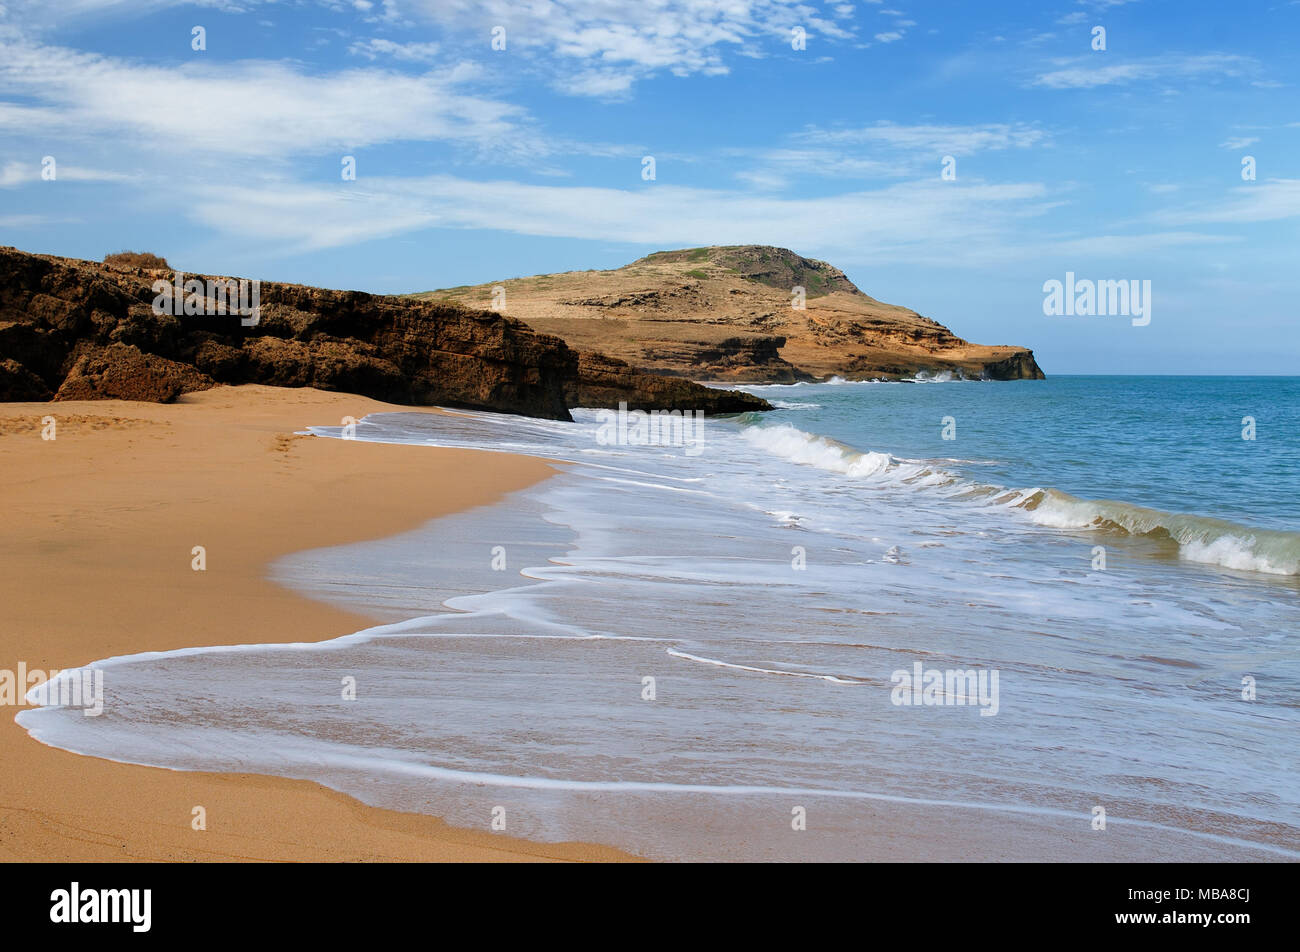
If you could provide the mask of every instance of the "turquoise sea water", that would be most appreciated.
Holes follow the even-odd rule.
[[[1062,376],[1046,380],[986,384],[860,384],[746,388],[788,408],[766,416],[765,423],[782,422],[862,448],[915,458],[959,457],[970,461],[969,474],[1006,486],[1049,486],[1080,497],[1117,500],[1137,505],[1240,522],[1263,529],[1300,530],[1300,377]],[[942,439],[942,420],[949,415],[956,421],[955,440]],[[1254,440],[1242,439],[1248,418],[1255,419]]]
[[[22,712],[19,722],[41,740],[84,753],[177,768],[260,772],[315,779],[370,802],[485,827],[498,806],[520,836],[609,842],[656,858],[835,859],[902,858],[1300,859],[1300,572],[1296,379],[1075,378],[1028,382],[863,383],[751,388],[779,403],[777,412],[708,421],[697,445],[609,444],[594,410],[567,424],[478,412],[373,414],[356,427],[357,440],[485,449],[560,459],[555,476],[495,507],[456,515],[390,539],[298,554],[276,564],[278,580],[388,623],[333,643],[192,650],[106,661],[104,716],[55,707]],[[902,677],[941,675],[937,692],[901,692]],[[954,671],[987,679],[978,699],[955,689]],[[357,700],[340,698],[342,678],[356,677]],[[1242,416],[1256,418],[1256,440],[1242,440]],[[807,810],[807,830],[791,830],[793,809]],[[346,436],[338,427],[319,426],[318,437]]]

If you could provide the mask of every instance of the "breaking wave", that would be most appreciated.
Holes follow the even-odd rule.
[[[1289,576],[1300,575],[1300,534],[1250,528],[1227,521],[1198,515],[1171,513],[1118,501],[1081,499],[1054,489],[1040,491],[1033,507],[1032,518],[1037,524],[1062,529],[1091,529],[1117,531],[1136,536],[1168,539],[1179,544],[1179,558],[1228,568]]]
[[[852,479],[924,490],[935,490],[962,501],[1025,511],[1036,525],[1057,529],[1109,531],[1175,542],[1181,559],[1233,569],[1283,576],[1300,576],[1300,533],[1257,529],[1210,517],[1167,512],[1119,501],[1082,499],[1052,488],[1008,488],[971,480],[943,467],[947,461],[903,459],[882,452],[862,451],[843,443],[797,429],[790,424],[763,426],[749,419],[741,435],[748,443],[785,460],[814,467]]]

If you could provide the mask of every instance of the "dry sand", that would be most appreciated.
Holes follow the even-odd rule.
[[[337,425],[344,416],[409,409],[345,394],[248,386],[192,394],[169,406],[112,401],[0,405],[0,669],[65,669],[110,656],[199,645],[323,640],[369,627],[374,621],[299,596],[265,579],[267,563],[289,552],[380,537],[414,528],[432,517],[493,501],[547,476],[553,470],[542,460],[463,451],[316,439],[292,435],[310,425]],[[489,832],[453,828],[432,817],[372,808],[312,782],[252,775],[182,772],[120,764],[50,748],[34,740],[14,722],[13,708],[0,709],[0,858],[11,861],[356,860],[611,860],[629,857],[611,848],[581,844],[536,844]],[[191,830],[192,808],[206,808],[207,831]],[[207,571],[193,571],[191,549],[206,547]],[[41,417],[57,419],[57,439],[42,440]]]

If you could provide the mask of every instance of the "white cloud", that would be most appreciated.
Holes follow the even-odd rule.
[[[875,34],[875,39],[886,44],[900,40],[903,36],[902,32],[893,31]]]
[[[807,128],[789,137],[786,145],[757,152],[750,150],[729,150],[724,154],[757,165],[736,175],[740,180],[770,188],[795,176],[834,179],[889,180],[918,175],[939,174],[939,158],[946,155],[967,156],[981,152],[1030,147],[1049,142],[1046,132],[1023,124],[988,124],[981,126],[931,125],[906,126],[883,122],[868,127],[840,129]]]
[[[1113,257],[1131,257],[1147,254],[1162,248],[1177,248],[1195,245],[1209,245],[1240,242],[1239,237],[1190,232],[1157,232],[1137,235],[1100,235],[1038,243],[1038,250],[1055,255],[1075,255],[1092,258]]]
[[[636,77],[626,71],[612,70],[584,70],[556,80],[555,84],[561,91],[574,95],[602,98],[618,97],[628,93],[634,84]]]
[[[246,12],[264,2],[274,2],[274,0],[61,0],[57,3],[51,3],[46,0],[6,0],[15,18],[32,28],[42,28],[99,16],[114,16],[125,15],[136,17],[178,6],[185,6],[227,12]]]
[[[1154,220],[1174,225],[1202,223],[1243,224],[1278,221],[1300,217],[1300,179],[1274,179],[1264,182],[1246,184],[1231,190],[1228,199],[1166,211],[1153,216]]]
[[[45,216],[27,214],[29,215],[20,215],[0,216],[0,227],[12,228],[35,227],[58,223],[62,220]]]
[[[942,125],[899,125],[887,122],[880,122],[871,126],[848,129],[809,129],[797,134],[794,138],[805,142],[827,144],[866,144],[883,145],[911,153],[968,155],[983,151],[1030,147],[1047,142],[1047,134],[1036,127],[1023,124],[988,124],[976,126]]]
[[[433,226],[506,231],[524,235],[638,243],[662,247],[679,245],[765,243],[839,255],[955,261],[1019,233],[1024,220],[1050,209],[1045,187],[1037,183],[991,185],[919,182],[815,198],[784,198],[751,193],[653,184],[629,190],[532,184],[509,181],[480,182],[449,176],[367,179],[364,192],[338,187],[268,183],[262,186],[202,190],[185,208],[201,223],[223,233],[253,234],[272,242],[304,249],[343,246]]]
[[[96,182],[107,182],[122,183],[140,181],[139,176],[108,170],[85,168],[59,164],[57,168],[57,181]]]
[[[1056,89],[1087,88],[1110,85],[1122,85],[1141,80],[1168,80],[1201,76],[1205,75],[1239,77],[1255,68],[1254,61],[1246,57],[1226,54],[1205,54],[1199,55],[1158,58],[1119,64],[1092,65],[1090,60],[1076,60],[1055,70],[1039,74],[1032,84]]]
[[[10,161],[0,168],[0,188],[11,188],[32,181],[39,180],[39,166],[15,161]]]
[[[158,148],[254,156],[278,156],[335,151],[389,142],[445,140],[514,151],[540,147],[526,131],[527,120],[520,107],[470,94],[462,88],[467,72],[453,68],[416,76],[367,67],[311,76],[280,62],[248,61],[215,65],[197,63],[168,68],[72,50],[0,40],[0,95],[18,95],[38,101],[31,106],[0,103],[0,130],[87,137],[129,133],[132,143]]]
[[[59,164],[56,157],[54,168],[55,178],[53,182],[124,182],[136,180],[134,176],[112,171]],[[31,183],[42,182],[42,165],[40,161],[23,162],[19,161],[9,161],[0,167],[0,188],[10,188]]]
[[[439,52],[439,44],[431,42],[423,43],[416,42],[408,43],[399,43],[381,38],[371,38],[354,42],[349,48],[349,53],[364,56],[371,60],[382,58],[406,62],[432,62]]]
[[[1134,80],[1155,76],[1156,72],[1150,67],[1139,64],[1116,64],[1097,67],[1071,67],[1042,74],[1035,79],[1035,84],[1055,88],[1085,88],[1115,84],[1123,84]]]
[[[767,150],[753,157],[768,167],[761,172],[751,170],[750,175],[765,174],[784,178],[788,175],[809,175],[831,178],[895,178],[908,174],[912,163],[896,160],[891,162],[880,158],[867,158],[828,148],[812,147],[808,148],[780,148]]]
[[[1260,141],[1259,137],[1230,137],[1219,145],[1224,149],[1236,150],[1248,147]]]
[[[747,171],[736,172],[735,177],[739,180],[755,189],[773,191],[785,188],[789,182],[785,177],[770,171]]]
[[[677,76],[726,74],[731,55],[764,56],[790,51],[791,26],[803,26],[811,40],[848,41],[856,37],[844,9],[850,4],[836,4],[826,13],[804,0],[654,0],[620,3],[607,0],[428,0],[380,1],[314,0],[319,5],[339,15],[387,25],[432,24],[456,36],[455,43],[464,51],[481,50],[484,55],[512,56],[516,65],[524,63],[557,89],[577,95],[604,97],[621,94],[636,82],[666,71]],[[63,0],[55,5],[44,0],[18,0],[18,11],[31,28],[81,21],[92,15],[137,17],[172,7],[195,6],[232,10],[252,10],[276,0]],[[506,29],[507,49],[498,53],[491,50],[491,29],[497,25]]]
[[[651,2],[614,3],[609,0],[539,0],[528,4],[510,0],[416,0],[414,7],[427,19],[462,34],[471,44],[477,34],[483,49],[488,51],[493,27],[503,26],[508,48],[495,56],[524,55],[530,67],[549,77],[553,86],[570,94],[603,97],[624,94],[634,83],[664,71],[676,76],[723,75],[729,71],[729,55],[759,56],[790,51],[791,27],[803,27],[811,40],[848,40],[854,37],[851,26],[837,22],[845,13],[835,8],[828,17],[801,0],[655,0]]]

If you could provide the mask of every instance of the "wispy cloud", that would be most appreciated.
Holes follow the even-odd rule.
[[[788,176],[812,176],[831,179],[893,179],[908,175],[916,163],[853,154],[842,149],[819,147],[788,147],[765,150],[755,155],[751,153],[738,153],[742,157],[759,163],[763,168],[736,174],[750,181],[785,181]]]
[[[203,191],[186,211],[205,226],[306,249],[342,246],[434,226],[505,231],[526,235],[640,243],[649,245],[767,243],[841,255],[940,259],[958,263],[971,250],[1014,237],[1021,221],[1042,214],[1054,204],[1038,182],[994,185],[919,182],[816,198],[789,198],[723,190],[658,185],[629,189],[545,185],[506,181],[473,181],[451,176],[369,179],[363,190],[281,183]]]
[[[1128,5],[1130,3],[1140,2],[1140,0],[1076,0],[1078,5],[1084,7],[1093,12],[1104,12],[1112,8]]]
[[[14,215],[0,216],[0,227],[11,228],[24,228],[46,226],[59,223],[64,220],[47,216],[28,214]]]
[[[136,176],[114,171],[64,165],[59,165],[56,158],[53,168],[54,182],[114,182],[119,183],[137,180]],[[43,166],[38,162],[7,161],[0,169],[0,188],[11,188],[44,181],[42,177]]]
[[[1267,181],[1248,184],[1232,189],[1226,199],[1163,211],[1153,216],[1154,220],[1174,225],[1210,223],[1243,224],[1277,221],[1300,217],[1300,179],[1272,179]]]
[[[828,16],[801,0],[657,0],[651,3],[612,3],[607,0],[548,0],[536,3],[520,3],[515,0],[416,0],[412,7],[424,18],[466,36],[478,35],[484,49],[488,49],[493,27],[503,28],[506,48],[500,55],[524,55],[530,67],[549,77],[553,87],[574,95],[610,97],[626,93],[636,83],[658,74],[720,76],[730,72],[729,58],[734,55],[759,56],[791,51],[791,28],[802,27],[811,42],[853,40],[855,33],[843,10],[835,7]]]
[[[11,188],[32,181],[39,180],[39,168],[15,161],[10,161],[0,168],[0,188]]]
[[[1140,81],[1171,80],[1210,76],[1240,77],[1256,71],[1257,65],[1252,58],[1231,54],[1213,53],[1209,54],[1172,56],[1121,63],[1102,62],[1102,57],[1057,61],[1057,68],[1038,74],[1032,84],[1055,89],[1091,88],[1100,86],[1123,85]]]
[[[918,154],[939,154],[968,155],[985,151],[1030,147],[1048,142],[1048,135],[1040,128],[1027,124],[941,125],[935,124],[903,125],[887,122],[879,122],[871,126],[839,129],[810,128],[793,137],[804,142],[830,144],[867,144],[883,146]]]
[[[1044,130],[1025,124],[945,125],[931,124],[909,125],[881,122],[865,127],[837,128],[810,127],[790,135],[782,146],[763,150],[727,150],[727,157],[749,162],[752,166],[733,174],[736,179],[753,187],[770,190],[788,185],[792,177],[833,180],[883,181],[938,175],[941,156],[969,156],[977,153],[1048,144],[1051,140]]]
[[[742,170],[735,173],[735,178],[745,184],[755,189],[769,191],[782,189],[788,186],[789,182],[785,176],[771,170]]]
[[[61,0],[57,3],[49,3],[44,0],[5,0],[11,19],[20,20],[30,28],[39,29],[99,17],[130,16],[137,17],[180,6],[231,13],[245,12],[276,0]]]
[[[354,42],[349,48],[350,54],[363,56],[370,60],[383,59],[404,62],[431,62],[436,59],[440,48],[439,44],[431,42],[420,42],[400,43],[382,38],[370,38]]]
[[[518,106],[469,93],[464,85],[468,71],[456,68],[413,75],[374,68],[350,69],[311,76],[288,64],[267,61],[159,66],[61,48],[0,39],[0,93],[28,98],[36,105],[0,104],[0,131],[91,137],[128,133],[136,146],[196,152],[268,157],[333,151],[391,142],[440,140],[512,150],[540,147],[539,140],[528,134],[525,112]]]
[[[1240,242],[1240,237],[1194,232],[1152,232],[1143,234],[1123,235],[1100,235],[1044,242],[1037,245],[1040,253],[1054,255],[1075,255],[1084,258],[1131,257],[1137,255],[1147,255],[1159,249],[1176,248],[1203,245],[1214,245]]]

